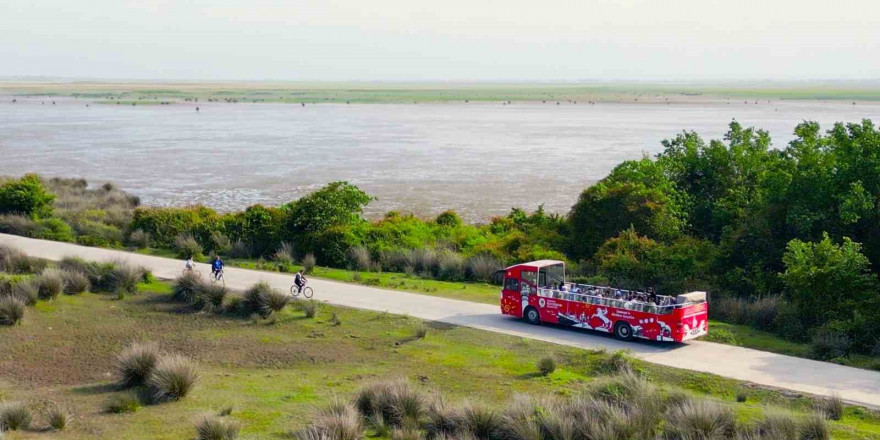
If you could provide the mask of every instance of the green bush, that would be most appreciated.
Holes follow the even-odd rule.
[[[122,413],[132,413],[138,410],[141,405],[136,393],[123,393],[121,394],[114,394],[109,397],[104,406],[105,411],[109,413],[119,414]]]
[[[77,271],[72,271],[62,270],[61,272],[64,283],[64,293],[70,295],[77,295],[89,291],[91,285],[89,279],[84,273]]]
[[[826,330],[822,330],[815,335],[810,345],[810,357],[819,360],[830,360],[838,358],[842,358],[848,356],[852,343],[850,339],[845,335],[832,331]]]
[[[19,324],[24,318],[26,305],[23,301],[15,297],[9,296],[0,296],[0,325],[5,325],[7,326]]]
[[[129,235],[129,243],[137,248],[148,248],[150,245],[150,234],[138,228]]]
[[[23,402],[4,402],[0,404],[0,431],[13,431],[27,429],[29,428],[32,420],[31,412]]]
[[[556,369],[556,364],[555,360],[549,357],[546,357],[539,360],[537,364],[537,368],[539,372],[542,376],[547,376],[553,373]]]
[[[76,240],[76,237],[72,228],[66,223],[60,219],[56,218],[47,218],[39,221],[37,225],[37,230],[32,237],[50,240],[68,242],[72,242]]]
[[[115,370],[120,383],[124,387],[130,387],[139,386],[145,384],[155,368],[161,353],[157,345],[153,343],[134,343],[118,355],[116,359]]]
[[[234,440],[238,438],[241,426],[238,422],[210,415],[205,415],[195,424],[196,435],[198,440]]]
[[[39,176],[32,174],[28,174],[17,180],[12,180],[0,185],[0,214],[18,214],[31,217],[47,217],[51,215],[52,209],[51,203],[56,197],[48,192],[44,186]]]
[[[282,310],[290,301],[289,295],[272,288],[265,282],[260,282],[245,290],[243,297],[243,302],[248,313],[255,313],[265,318],[269,316],[274,312]]]
[[[147,380],[147,385],[155,402],[162,402],[183,399],[195,386],[200,378],[196,365],[190,360],[180,355],[167,355],[159,358],[151,374]]]
[[[186,234],[182,234],[175,238],[174,247],[178,258],[185,259],[191,257],[195,259],[201,259],[203,250],[202,246],[195,240],[192,235]]]
[[[33,279],[33,282],[37,288],[39,298],[42,299],[47,300],[55,298],[63,292],[64,288],[64,275],[60,270],[51,268],[45,270],[39,275]]]

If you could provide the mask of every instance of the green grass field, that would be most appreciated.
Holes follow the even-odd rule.
[[[517,393],[568,395],[602,376],[602,367],[611,355],[600,351],[585,351],[471,329],[422,322],[412,318],[322,305],[314,319],[308,319],[293,306],[266,320],[194,312],[168,300],[169,286],[157,281],[142,287],[142,293],[118,301],[112,295],[88,294],[61,297],[29,309],[23,325],[0,328],[0,400],[25,400],[36,412],[35,431],[7,433],[11,439],[177,439],[193,438],[193,422],[200,414],[233,405],[233,417],[244,422],[243,439],[278,439],[305,425],[319,408],[336,396],[347,399],[363,384],[386,378],[404,378],[431,390],[441,391],[453,401],[469,400],[498,405]],[[183,353],[198,361],[203,376],[194,393],[179,402],[145,406],[131,414],[107,414],[102,405],[114,394],[113,363],[115,355],[132,341],[156,341],[166,351]],[[691,394],[715,398],[734,408],[744,422],[757,418],[766,406],[777,406],[799,413],[811,410],[813,401],[805,396],[789,396],[711,375],[634,362],[633,366],[666,390],[681,388]],[[841,421],[831,423],[835,439],[880,438],[880,414],[852,406]],[[38,430],[47,424],[39,410],[54,404],[64,407],[75,416],[69,430],[49,434]],[[536,374],[536,362],[547,355],[557,360],[560,367],[546,378]],[[747,393],[747,402],[736,403],[737,392]],[[416,337],[418,328],[429,328],[423,340]]]

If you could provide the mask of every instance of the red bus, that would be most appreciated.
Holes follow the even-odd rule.
[[[638,338],[659,341],[681,342],[708,334],[708,305],[705,292],[693,292],[673,297],[653,294],[649,292],[632,291],[602,286],[569,283],[565,281],[565,266],[562,261],[550,260],[540,260],[511,266],[505,269],[501,298],[501,310],[503,314],[523,318],[533,324],[550,323],[611,333],[619,339],[628,340]]]

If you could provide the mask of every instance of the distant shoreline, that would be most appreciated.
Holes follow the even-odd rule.
[[[0,96],[29,97],[67,96],[96,101],[112,100],[137,101],[166,100],[172,102],[204,102],[208,101],[261,103],[266,102],[298,104],[339,103],[413,103],[520,102],[596,104],[601,103],[650,103],[669,104],[718,102],[800,100],[833,101],[880,101],[880,82],[864,81],[816,82],[660,83],[529,83],[353,82],[270,82],[116,81],[52,81],[0,80]]]

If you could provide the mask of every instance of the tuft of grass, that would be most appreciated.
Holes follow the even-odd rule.
[[[492,440],[497,439],[502,430],[502,419],[499,413],[493,409],[483,405],[467,404],[460,410],[459,421],[459,430],[467,433],[479,440]]]
[[[255,313],[264,318],[270,316],[273,312],[282,310],[290,301],[290,297],[284,293],[272,288],[265,282],[260,282],[245,290],[243,297],[243,303],[248,313]]]
[[[199,292],[203,290],[206,283],[193,271],[187,271],[175,279],[172,285],[172,298],[176,301],[188,304],[195,302]]]
[[[317,301],[313,300],[306,300],[301,302],[301,306],[304,313],[305,317],[311,319],[315,317],[317,313],[319,305]]]
[[[422,324],[416,328],[414,337],[418,339],[423,339],[427,336],[428,332],[428,328],[426,325]]]
[[[829,425],[821,414],[811,414],[801,421],[799,432],[800,436],[799,435],[800,440],[829,440],[831,437]]]
[[[225,417],[231,415],[234,409],[235,408],[231,405],[227,405],[229,406],[224,407],[219,411],[218,412],[218,416]]]
[[[0,431],[15,431],[29,428],[32,420],[31,412],[23,402],[4,402],[0,404]]]
[[[202,283],[204,284],[200,285],[194,300],[193,305],[196,309],[202,310],[204,309],[221,310],[228,291],[224,285]]]
[[[736,426],[736,416],[731,409],[709,400],[691,400],[673,408],[666,413],[664,432],[669,440],[682,440],[697,439],[710,440],[730,438],[734,434]]]
[[[460,417],[458,412],[454,409],[449,407],[442,398],[436,398],[428,407],[425,413],[425,419],[424,428],[428,439],[435,439],[446,438],[455,434],[458,430]]]
[[[736,393],[736,402],[741,403],[745,403],[748,399],[749,392],[748,391],[743,389],[739,389]]]
[[[798,421],[790,414],[776,409],[770,409],[765,412],[763,419],[759,421],[756,427],[756,431],[762,438],[777,439],[795,439],[799,438],[799,433],[800,429]]]
[[[33,281],[37,287],[38,293],[38,297],[41,299],[47,300],[55,298],[63,292],[64,288],[64,278],[62,272],[57,269],[51,268],[43,271],[39,276],[35,277]]]
[[[147,385],[151,393],[154,402],[161,402],[178,400],[184,398],[195,386],[199,379],[199,374],[195,363],[187,358],[179,355],[167,355],[159,358],[152,373],[147,380]]]
[[[14,285],[12,288],[12,296],[16,297],[27,305],[35,305],[39,298],[39,293],[37,285],[31,280],[22,280]]]
[[[537,362],[537,368],[539,372],[542,376],[547,376],[551,374],[555,371],[557,366],[556,361],[552,358],[548,357],[544,357]]]
[[[274,253],[272,256],[272,259],[280,264],[287,266],[292,264],[294,259],[294,250],[291,244],[286,242],[282,242],[278,249]]]
[[[355,408],[350,404],[337,401],[332,404],[318,415],[313,426],[322,431],[330,438],[334,440],[358,440],[363,438],[365,429],[364,420]]]
[[[121,386],[126,387],[130,387],[139,386],[145,384],[153,372],[160,356],[160,351],[157,344],[153,343],[140,343],[136,342],[127,348],[117,356],[115,368]]]
[[[302,261],[302,265],[303,269],[306,274],[311,274],[317,266],[317,262],[316,258],[313,253],[308,253],[303,257]]]
[[[68,295],[77,295],[89,291],[91,284],[87,276],[83,272],[77,271],[62,270],[61,272],[64,284],[64,293]]]
[[[0,325],[4,325],[8,326],[20,324],[22,321],[25,315],[26,304],[16,297],[10,296],[0,297]]]
[[[594,369],[597,373],[604,374],[618,374],[630,371],[636,371],[638,366],[638,360],[630,356],[626,350],[618,350],[610,356],[601,358],[594,365]]]
[[[377,423],[381,426],[388,425],[389,428],[402,428],[406,420],[421,420],[426,410],[426,403],[424,395],[405,381],[400,381],[381,382],[370,385],[360,390],[355,400],[355,407],[363,417],[373,419],[371,426],[375,429]]]
[[[127,294],[138,294],[138,283],[143,281],[151,275],[143,269],[124,262],[115,262],[112,267],[107,276],[111,291],[121,297]]]
[[[124,413],[132,413],[138,410],[141,405],[137,396],[133,393],[123,393],[121,394],[114,394],[109,397],[104,406],[105,411],[109,413],[119,414]]]
[[[54,430],[59,431],[64,430],[67,426],[69,421],[69,417],[68,413],[59,407],[54,406],[50,408],[47,415],[50,427]]]
[[[198,440],[234,440],[238,438],[241,425],[236,421],[231,420],[211,415],[204,415],[195,425],[196,435]]]
[[[834,393],[830,398],[820,400],[817,404],[817,410],[823,414],[829,419],[839,421],[843,416],[845,406],[842,400],[838,394]]]

